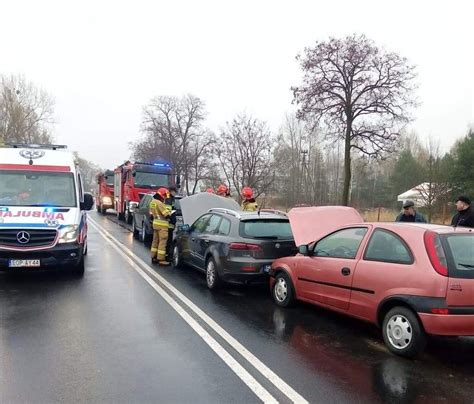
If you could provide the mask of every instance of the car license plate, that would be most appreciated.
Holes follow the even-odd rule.
[[[29,267],[40,267],[40,260],[38,259],[34,260],[10,260],[9,262],[9,266],[10,268]]]
[[[264,265],[262,268],[262,272],[267,273],[269,273],[271,268],[271,265]]]

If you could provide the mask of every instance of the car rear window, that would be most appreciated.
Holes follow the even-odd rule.
[[[450,276],[465,278],[474,278],[474,234],[459,234],[455,235],[448,235],[445,239],[445,245],[447,245],[448,255],[450,270],[449,272]]]
[[[291,229],[289,221],[277,219],[273,220],[265,219],[256,219],[254,220],[248,220],[240,222],[240,236],[245,238],[266,239],[293,239],[293,235]]]

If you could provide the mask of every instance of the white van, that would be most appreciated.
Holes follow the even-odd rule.
[[[94,202],[91,194],[84,193],[82,178],[73,154],[65,150],[66,146],[44,145],[12,145],[0,149],[0,271],[16,271],[20,269],[33,270],[53,268],[69,269],[81,276],[84,272],[84,256],[87,252],[87,222],[86,211],[92,209]]]

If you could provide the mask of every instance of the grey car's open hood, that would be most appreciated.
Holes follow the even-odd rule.
[[[222,208],[240,211],[241,209],[238,203],[234,200],[230,198],[226,198],[205,192],[197,194],[191,196],[182,198],[180,202],[183,219],[183,223],[190,225],[194,223],[196,219],[205,213],[210,209],[215,208]]]

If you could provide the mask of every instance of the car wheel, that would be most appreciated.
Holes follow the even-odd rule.
[[[140,233],[138,229],[136,228],[136,224],[134,216],[133,218],[133,236],[135,239],[139,239],[140,237]]]
[[[272,296],[274,301],[278,306],[283,307],[290,307],[294,302],[294,288],[291,279],[285,272],[281,272],[276,275],[272,290]]]
[[[175,243],[174,242],[173,249],[173,260],[172,260],[174,269],[175,268],[181,268],[183,265],[182,258],[180,255],[180,253],[178,245]]]
[[[147,236],[146,229],[146,225],[143,221],[142,224],[142,229],[140,233],[140,238],[143,243],[146,243],[148,238]]]
[[[207,287],[211,290],[215,290],[219,288],[221,281],[218,274],[217,267],[215,261],[212,257],[210,257],[207,262],[206,267],[206,279]]]
[[[426,344],[426,335],[416,315],[409,309],[405,307],[395,307],[388,312],[385,317],[383,323],[383,338],[385,343],[391,352],[397,355],[409,358],[413,358],[422,352]]]

